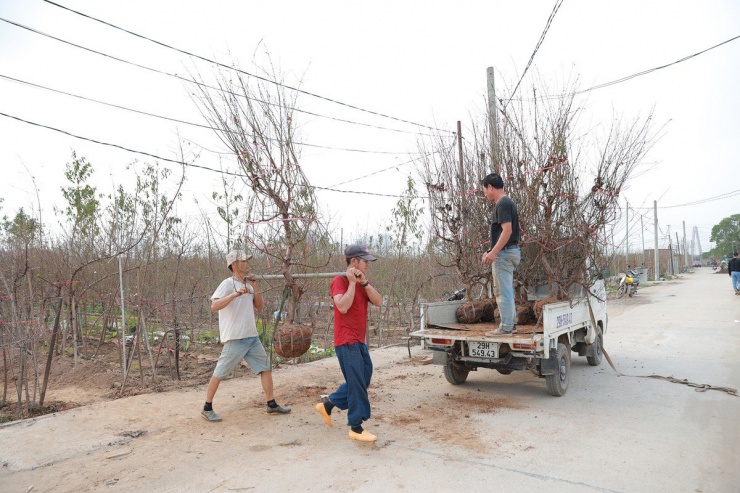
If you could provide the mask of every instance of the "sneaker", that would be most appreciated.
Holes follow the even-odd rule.
[[[208,411],[204,410],[201,410],[201,414],[207,421],[212,422],[219,422],[223,419],[219,415],[212,410]]]
[[[357,433],[349,429],[349,438],[355,440],[366,442],[373,442],[377,440],[377,436],[370,433],[366,430],[363,430],[362,433]]]
[[[280,405],[276,405],[278,406],[273,408],[268,406],[267,407],[267,411],[265,411],[269,414],[286,414],[291,412],[291,408],[283,407],[280,406]]]
[[[515,329],[508,331],[505,330],[501,328],[486,333],[486,336],[507,335],[515,334],[516,330]]]

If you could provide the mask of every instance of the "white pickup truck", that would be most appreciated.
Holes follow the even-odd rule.
[[[444,374],[448,382],[457,385],[465,382],[469,372],[482,368],[494,369],[505,376],[516,370],[531,370],[534,374],[545,378],[549,392],[556,396],[563,396],[569,387],[571,351],[577,352],[579,356],[586,356],[589,364],[593,366],[601,365],[602,351],[597,338],[603,339],[607,327],[606,294],[603,281],[599,280],[592,287],[590,296],[583,291],[572,296],[571,300],[544,305],[540,323],[531,325],[517,325],[517,333],[509,335],[488,335],[499,326],[493,323],[462,324],[457,321],[456,310],[465,301],[451,301],[422,304],[420,330],[409,334],[421,339],[422,349],[432,351],[433,363],[444,366]],[[530,302],[544,297],[545,293],[534,289],[529,295]]]

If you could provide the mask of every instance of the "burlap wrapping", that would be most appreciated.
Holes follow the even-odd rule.
[[[282,357],[287,358],[296,358],[306,353],[311,346],[312,328],[307,326],[292,324],[294,325],[284,325],[279,327],[273,338],[273,344],[275,352]]]
[[[559,302],[556,298],[552,297],[547,297],[549,298],[544,298],[537,301],[533,304],[534,318],[537,320],[541,320],[542,313],[543,311],[543,307],[547,304]]]
[[[525,325],[529,323],[533,322],[533,310],[531,306],[527,305],[516,305],[516,325]]]
[[[456,314],[457,320],[461,323],[470,324],[480,322],[491,322],[495,321],[495,317],[496,301],[493,299],[485,299],[478,301],[465,303],[456,309]]]

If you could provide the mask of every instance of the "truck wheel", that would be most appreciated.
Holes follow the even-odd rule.
[[[513,371],[512,369],[508,368],[496,368],[496,369],[500,374],[504,375],[508,375],[512,373]]]
[[[557,349],[557,356],[558,370],[555,374],[546,376],[546,381],[549,393],[554,396],[561,396],[565,394],[568,388],[570,379],[570,350],[565,344],[559,343]]]
[[[595,351],[594,356],[587,356],[587,360],[589,365],[594,366],[598,366],[601,364],[603,355],[602,349],[603,341],[603,335],[601,327],[597,325],[597,338],[594,342],[597,346]]]
[[[457,365],[450,359],[448,359],[444,367],[444,373],[446,380],[450,383],[454,385],[458,385],[464,383],[468,376],[470,370],[464,368],[464,367]]]

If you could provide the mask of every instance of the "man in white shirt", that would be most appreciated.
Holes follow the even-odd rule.
[[[263,310],[264,304],[257,280],[248,274],[249,268],[248,261],[253,257],[235,249],[227,254],[226,260],[227,266],[233,275],[222,282],[212,296],[211,311],[219,313],[219,322],[220,340],[224,345],[212,377],[208,385],[206,401],[201,414],[207,421],[221,421],[221,417],[213,411],[212,402],[221,380],[231,373],[242,359],[246,361],[253,373],[260,376],[262,385],[267,401],[267,414],[288,414],[292,409],[282,407],[276,403],[274,399],[272,374],[267,355],[257,333],[254,309]]]

